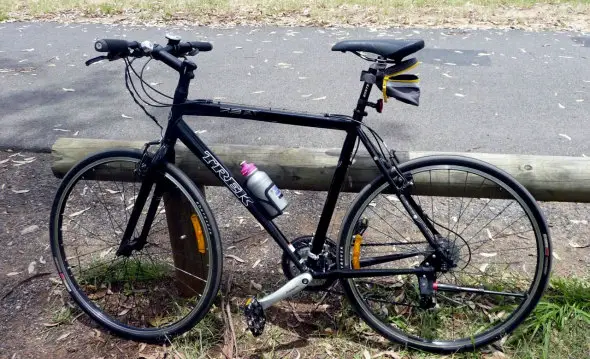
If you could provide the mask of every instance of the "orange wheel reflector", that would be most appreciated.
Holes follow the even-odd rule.
[[[361,248],[362,236],[358,233],[355,237],[352,256],[352,268],[355,269],[360,269],[360,256]]]
[[[205,242],[203,232],[200,223],[199,219],[196,214],[192,214],[191,219],[195,233],[197,244],[197,248],[199,252],[203,254],[206,253]]]

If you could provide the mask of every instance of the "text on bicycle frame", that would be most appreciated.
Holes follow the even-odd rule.
[[[213,156],[209,151],[204,151],[205,155],[202,159],[209,167],[212,171],[216,173],[218,176],[235,195],[242,203],[246,207],[253,202],[252,200],[243,189],[237,182]]]

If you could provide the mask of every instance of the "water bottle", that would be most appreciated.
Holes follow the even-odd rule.
[[[241,173],[246,179],[245,185],[253,196],[257,198],[268,215],[272,219],[282,214],[288,203],[283,194],[265,172],[259,170],[254,164],[244,161],[240,163],[241,167]]]

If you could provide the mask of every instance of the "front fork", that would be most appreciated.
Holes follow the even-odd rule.
[[[136,169],[141,179],[143,179],[122,239],[118,249],[115,255],[129,257],[133,250],[139,251],[144,247],[147,242],[148,235],[156,215],[165,190],[165,183],[158,181],[160,164],[170,153],[169,147],[164,144],[157,151],[151,159],[147,151],[150,144],[146,144],[143,156]],[[138,237],[134,237],[137,224],[154,185],[155,189],[149,206],[141,232]]]

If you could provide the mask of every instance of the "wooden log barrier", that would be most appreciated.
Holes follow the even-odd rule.
[[[453,154],[476,158],[490,163],[508,172],[530,191],[538,201],[590,202],[590,158],[580,157],[517,155],[500,154],[400,151],[396,153],[402,162],[428,155]],[[340,149],[290,148],[275,146],[212,145],[211,149],[230,169],[237,177],[240,162],[244,160],[255,163],[266,172],[280,188],[289,189],[327,191],[338,160]],[[141,149],[144,141],[122,141],[74,138],[59,138],[52,148],[53,159],[52,170],[57,177],[61,177],[77,162],[89,154],[111,148],[124,148]],[[178,145],[176,153],[176,164],[200,185],[209,186],[218,186],[222,183],[191,153],[185,147]],[[370,157],[365,153],[359,153],[348,173],[343,190],[350,192],[358,191],[378,175],[378,171]],[[453,195],[453,187],[448,186],[449,179],[445,177],[434,181],[444,193],[439,194]],[[464,191],[465,180],[461,175],[449,180],[462,195],[470,195]],[[479,185],[471,184],[472,196],[486,194],[477,192]],[[424,191],[437,191],[437,185],[428,189],[424,186]],[[109,177],[114,175],[109,171]],[[417,184],[421,180],[416,178]]]

